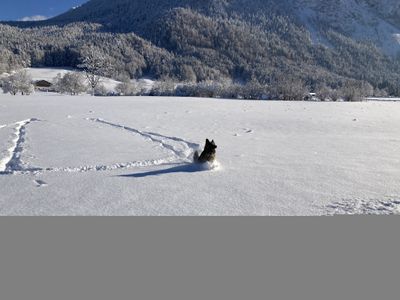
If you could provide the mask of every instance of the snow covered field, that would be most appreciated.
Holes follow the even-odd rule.
[[[343,214],[400,214],[400,103],[392,102],[336,103],[247,101],[202,99],[133,97],[100,98],[85,96],[76,97],[47,94],[15,97],[1,94],[0,102],[0,215],[320,215]],[[216,139],[219,166],[209,169],[197,167],[190,163],[192,154],[206,138]]]

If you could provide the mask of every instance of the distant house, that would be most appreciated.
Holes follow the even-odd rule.
[[[52,91],[52,87],[53,85],[52,83],[45,80],[37,80],[39,81],[35,81],[34,84],[36,90],[47,92]]]

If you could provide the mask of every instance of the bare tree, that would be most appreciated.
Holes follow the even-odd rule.
[[[81,58],[81,63],[78,67],[84,70],[87,79],[93,95],[95,94],[96,87],[98,86],[101,81],[101,76],[108,76],[111,69],[111,65],[107,56],[97,48],[93,47],[88,47],[83,50],[83,54]]]
[[[87,87],[84,82],[85,81],[83,76],[79,73],[73,72],[69,73],[67,73],[63,76],[62,77],[61,74],[56,75],[58,76],[53,80],[54,82],[54,86],[57,92],[62,93],[67,93],[73,95],[77,95],[83,93],[87,91]]]

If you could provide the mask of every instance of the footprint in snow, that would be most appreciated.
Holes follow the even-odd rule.
[[[251,134],[255,132],[251,129],[245,128],[242,130],[247,134]]]
[[[330,204],[326,207],[328,215],[400,215],[400,200],[394,199],[386,199],[384,200],[343,200],[339,202],[335,202]]]
[[[39,188],[41,187],[45,187],[49,185],[44,181],[42,180],[34,180],[34,183],[37,185],[35,186]]]

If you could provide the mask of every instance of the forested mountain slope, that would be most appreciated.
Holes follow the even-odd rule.
[[[370,82],[375,87],[394,95],[400,95],[400,64],[398,59],[400,24],[399,4],[393,0],[378,1],[370,0],[207,0],[200,1],[188,0],[113,0],[92,0],[81,6],[52,19],[33,23],[9,23],[0,27],[0,51],[14,54],[22,63],[34,66],[77,66],[83,47],[94,46],[102,50],[113,62],[115,69],[112,75],[122,77],[150,76],[156,78],[169,78],[180,81],[194,81],[230,79],[239,82],[257,81],[265,85],[288,76],[299,78],[311,87],[321,83],[336,87],[351,79]]]
[[[396,38],[396,34],[400,34],[400,3],[396,0],[272,0],[204,0],[200,1],[190,0],[153,0],[149,1],[127,0],[108,1],[104,0],[92,0],[80,7],[72,10],[49,21],[56,24],[80,21],[88,21],[103,24],[111,31],[132,31],[146,36],[149,28],[159,19],[172,9],[181,8],[189,8],[206,16],[241,19],[254,25],[258,23],[258,18],[265,18],[274,14],[285,15],[319,36],[323,36],[325,31],[331,29],[336,30],[347,36],[360,40],[373,42],[387,53],[394,54],[400,50],[399,42]]]

